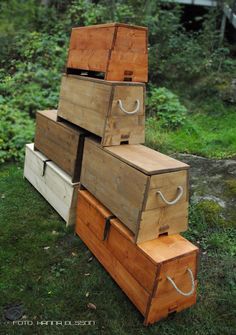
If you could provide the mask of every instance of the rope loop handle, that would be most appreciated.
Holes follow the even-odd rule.
[[[169,205],[173,205],[177,203],[180,199],[182,196],[184,191],[182,186],[178,186],[177,188],[178,192],[177,197],[173,200],[172,201],[168,201],[164,196],[161,191],[157,191],[156,193],[160,195],[161,199],[167,204]]]
[[[118,103],[119,107],[121,110],[122,111],[127,114],[130,115],[132,115],[138,112],[140,108],[140,102],[137,98],[136,102],[136,106],[137,105],[135,109],[133,111],[129,112],[124,108],[121,100],[119,98]]]
[[[189,296],[193,294],[195,289],[194,277],[192,272],[190,268],[187,269],[187,270],[190,276],[191,280],[191,286],[192,286],[190,291],[188,292],[184,292],[177,287],[175,283],[171,277],[167,276],[167,278],[169,281],[173,286],[178,293],[184,296]]]

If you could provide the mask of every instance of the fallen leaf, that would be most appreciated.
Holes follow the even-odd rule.
[[[92,303],[88,303],[87,306],[90,310],[91,309],[96,310],[96,305]]]
[[[88,297],[89,297],[89,292],[86,292],[85,296]]]
[[[1,198],[4,199],[5,197],[4,193],[3,195],[2,193]]]
[[[93,260],[93,256],[91,256],[88,260],[88,262],[91,262]]]
[[[90,273],[86,273],[83,275],[87,276],[90,276]]]
[[[76,257],[78,254],[74,252],[73,252],[70,254],[74,257]]]
[[[47,250],[51,247],[48,246],[43,248],[45,250]]]

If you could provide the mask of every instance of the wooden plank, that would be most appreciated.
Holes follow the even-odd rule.
[[[188,165],[154,150],[142,145],[124,145],[120,146],[114,146],[104,148],[113,155],[139,170],[148,175],[170,172],[178,171],[184,169],[188,169],[189,167]]]
[[[137,223],[140,217],[143,204],[143,200],[147,183],[147,178],[144,174],[108,153],[92,140],[86,139],[85,142],[81,176],[81,184],[87,189],[127,226],[130,229],[135,233],[137,230]]]
[[[149,298],[149,294],[133,277],[122,265],[107,248],[105,243],[99,240],[83,222],[77,219],[77,232],[79,236],[95,256],[108,272],[133,303],[140,312],[145,315]]]

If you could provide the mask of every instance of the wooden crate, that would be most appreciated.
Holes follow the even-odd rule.
[[[186,231],[188,224],[188,165],[141,145],[126,145],[107,147],[103,148],[93,140],[86,138],[85,140],[84,151],[81,174],[81,184],[87,189],[122,221],[135,235],[137,243],[155,238],[162,234],[174,234]]]
[[[55,110],[37,111],[36,119],[35,148],[43,153],[49,159],[56,163],[57,165],[72,177],[72,182],[78,182],[80,177],[84,139],[87,134],[86,132],[78,127],[72,125],[67,122],[57,121],[57,111]]]
[[[75,228],[76,232],[121,288],[145,318],[144,324],[151,324],[175,312],[179,312],[195,304],[196,298],[198,248],[179,235],[165,236],[138,245],[134,243],[135,239],[131,231],[124,226],[118,219],[109,219],[112,213],[107,209],[87,191],[81,189],[78,194],[77,216]]]
[[[108,81],[90,78],[85,78],[81,76],[64,75],[62,80],[58,113],[59,117],[79,126],[101,137],[101,143],[103,146],[114,145],[119,145],[123,142],[133,144],[144,143],[145,137],[145,108],[144,104],[145,84],[139,83],[110,82]]]
[[[76,211],[77,195],[78,191],[79,183],[72,183],[71,177],[61,169],[57,165],[51,161],[44,155],[38,151],[34,150],[34,144],[32,143],[26,145],[25,159],[24,170],[24,176],[50,204],[59,214],[62,218],[66,221],[67,225],[73,225],[75,222]]]
[[[73,28],[71,35],[68,58],[67,65],[67,73],[75,73],[74,70],[87,70],[89,75],[95,75],[90,71],[102,73],[103,78],[107,80],[122,81],[148,82],[148,63],[147,40],[147,28],[116,23],[107,24],[83,27]],[[81,74],[81,71],[76,72]]]

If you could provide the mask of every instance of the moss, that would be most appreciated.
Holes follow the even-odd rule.
[[[226,184],[227,188],[226,193],[227,196],[236,196],[236,179],[228,179],[230,180],[226,180]]]
[[[222,223],[222,219],[221,215],[222,211],[222,207],[216,202],[212,200],[202,200],[197,206],[197,208],[203,215],[206,222],[210,225],[217,223]]]

